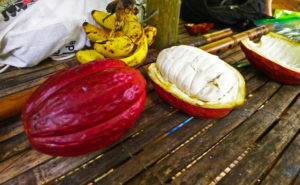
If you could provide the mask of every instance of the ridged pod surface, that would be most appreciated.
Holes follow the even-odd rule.
[[[59,72],[49,77],[34,93],[25,106],[22,115],[26,134],[33,148],[44,153],[57,156],[75,156],[87,153],[104,147],[114,142],[133,126],[143,109],[146,95],[145,89],[146,83],[142,75],[136,70],[127,66],[122,61],[110,59],[98,60],[86,64],[73,67]]]
[[[255,43],[247,39],[242,41],[241,47],[249,61],[257,68],[273,80],[287,84],[294,85],[300,85],[300,43],[298,43],[278,34],[272,32],[262,37],[261,42]]]

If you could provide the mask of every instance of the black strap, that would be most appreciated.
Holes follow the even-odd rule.
[[[186,21],[195,23],[208,22],[214,22],[218,24],[225,25],[237,26],[239,27],[245,24],[250,24],[255,19],[270,18],[264,14],[265,6],[265,0],[183,0],[181,10],[181,18]]]

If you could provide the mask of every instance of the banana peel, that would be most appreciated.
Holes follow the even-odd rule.
[[[140,44],[133,54],[128,57],[119,59],[121,60],[127,64],[128,66],[135,67],[141,64],[145,59],[147,55],[148,51],[148,47],[147,38],[145,34],[143,33]]]
[[[83,64],[93,61],[97,59],[104,59],[105,57],[96,51],[94,50],[81,50],[77,52],[76,53],[75,55],[77,59],[81,64]]]
[[[116,59],[126,57],[132,54],[134,50],[135,50],[137,46],[131,41],[131,39],[126,36],[120,36],[122,37],[117,37],[111,38],[107,40],[98,42],[98,40],[94,45],[94,49],[98,52],[104,56],[108,58],[112,58]]]
[[[84,31],[89,39],[93,42],[99,41],[97,42],[103,41],[108,39],[110,34],[110,31],[105,29],[100,28],[87,22],[84,22],[82,26]]]
[[[143,34],[143,26],[137,21],[126,21],[123,27],[122,31],[124,34],[125,35],[131,39],[133,43],[138,44],[140,41]]]
[[[91,14],[96,23],[100,25],[101,27],[111,30],[113,30],[115,27],[116,16],[110,14],[102,11],[94,10],[91,13]]]
[[[91,14],[96,23],[100,25],[102,27],[110,30],[114,30],[115,29],[116,19],[117,21],[117,16],[102,11],[94,10],[93,10]],[[124,16],[124,21],[138,21],[138,19],[136,15],[135,16],[133,12],[127,12]]]
[[[153,26],[148,25],[148,27],[147,25],[144,29],[145,34],[147,38],[148,44],[148,46],[151,46],[154,42],[157,35],[157,28]]]

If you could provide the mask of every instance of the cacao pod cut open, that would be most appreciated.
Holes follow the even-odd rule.
[[[241,47],[249,61],[256,67],[265,74],[272,79],[276,81],[292,85],[300,85],[300,43],[293,41],[288,38],[278,34],[272,32],[262,37],[258,43],[253,42],[248,39],[244,39],[241,43]]]
[[[127,66],[122,61],[110,59],[104,59],[66,69],[51,76],[37,89],[26,104],[22,114],[26,134],[33,148],[44,153],[57,156],[75,156],[105,147],[120,138],[125,132],[131,128],[138,118],[143,109],[145,101],[146,94],[145,90],[146,84],[144,77],[136,70]]]
[[[226,116],[233,108],[243,105],[245,98],[245,82],[241,74],[235,69],[217,57],[197,48],[189,46],[176,46],[163,50],[159,55],[156,63],[151,64],[148,69],[148,73],[153,83],[153,86],[162,99],[182,111],[190,115],[200,119],[216,119]]]

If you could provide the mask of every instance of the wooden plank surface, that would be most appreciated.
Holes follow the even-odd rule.
[[[274,184],[281,185],[292,184],[296,178],[299,173],[300,169],[300,135],[298,134],[297,136],[292,142],[288,148],[283,154],[283,155],[280,159],[265,178],[266,179],[263,179],[261,184],[264,185],[270,185]]]
[[[297,96],[300,90],[299,88],[288,86],[284,86],[272,97],[268,104],[266,104],[264,108],[257,112],[231,133],[226,137],[214,146],[214,148],[210,147],[211,150],[205,151],[208,153],[204,156],[200,155],[190,164],[181,170],[178,174],[182,173],[185,170],[189,169],[189,172],[184,175],[177,175],[173,176],[173,182],[176,184],[186,183],[189,184],[203,184],[210,183],[216,176],[222,172],[222,169],[226,169],[230,164],[252,144],[277,120],[277,116],[281,114],[289,105],[292,100]],[[291,96],[287,97],[286,95],[288,92]]]
[[[48,61],[50,63],[45,63],[46,67],[42,66],[38,66],[31,68],[25,69],[21,71],[17,69],[0,75],[2,79],[1,78],[0,87],[0,98],[4,98],[8,95],[12,95],[19,92],[38,86],[46,80],[48,76],[67,67],[73,66],[79,63],[73,58],[74,59],[70,59],[58,62]]]
[[[287,149],[282,155],[282,156],[271,170],[262,181],[262,184],[266,185],[269,184],[277,184],[279,185],[292,184],[292,183],[300,172],[300,137],[299,133],[298,133],[294,140],[291,143]],[[300,99],[298,96],[297,102],[294,104],[292,109],[290,109],[284,117],[284,122],[286,119],[288,123],[288,126],[293,123],[298,125],[296,125],[299,131],[300,123],[300,117],[299,113],[300,109]]]
[[[223,185],[231,183],[236,184],[253,184],[261,181],[261,179],[268,171],[273,165],[277,158],[294,138],[297,134],[300,129],[300,99],[299,97],[297,103],[291,107],[291,111],[296,111],[296,113],[286,117],[284,117],[280,120],[276,124],[264,137],[255,144],[255,146],[243,160],[234,168],[220,181],[217,183]],[[299,171],[300,166],[293,166],[295,167],[290,174],[290,178],[295,176]],[[296,157],[287,160],[286,162],[290,160],[292,165],[297,165],[297,161],[293,161],[300,157]],[[279,184],[281,178],[275,177],[275,184]],[[283,177],[282,180],[288,180],[288,178]],[[298,164],[299,165],[299,159]]]
[[[266,84],[261,91],[255,93],[251,96],[243,107],[232,112],[231,114],[215,123],[209,128],[195,135],[191,135],[187,142],[183,142],[184,144],[177,148],[169,155],[158,162],[151,168],[151,171],[155,171],[162,182],[166,182],[174,176],[179,171],[185,167],[185,165],[190,163],[196,158],[199,153],[203,152],[203,153],[225,136],[245,120],[259,108],[279,87],[279,85],[270,84]],[[142,173],[139,176],[143,177],[144,181],[148,182],[148,175]],[[247,109],[247,112],[243,111]],[[150,177],[149,181],[151,181]]]
[[[24,132],[23,122],[21,121],[20,117],[14,117],[12,118],[7,120],[1,124],[0,125],[0,142],[7,140],[15,136]]]
[[[297,184],[299,180],[299,99],[300,87],[280,84],[270,80],[250,65],[239,69],[246,81],[246,88],[247,100],[243,106],[234,110],[227,116],[218,120],[201,120],[195,119],[173,108],[161,100],[153,89],[151,84],[147,83],[147,93],[146,106],[139,119],[132,129],[116,142],[108,147],[79,157],[56,157],[43,154],[32,150],[24,133],[22,122],[19,117],[13,118],[0,122],[0,184],[89,184],[180,184],[249,184],[253,183],[264,184]],[[2,91],[11,91],[15,92],[36,85],[40,80],[53,73],[55,68],[59,70],[66,66],[74,66],[74,59],[65,62],[46,63],[39,66],[34,70],[10,70],[0,75]],[[220,54],[222,59],[234,66],[247,61],[238,46]],[[29,84],[22,87],[17,84]],[[15,79],[13,73],[17,74]],[[145,74],[142,68],[141,73]]]

